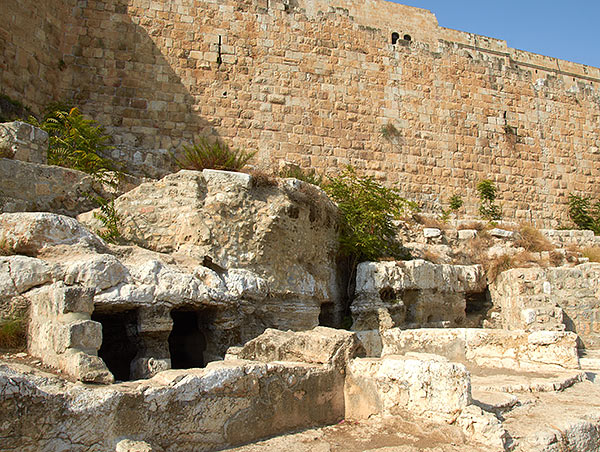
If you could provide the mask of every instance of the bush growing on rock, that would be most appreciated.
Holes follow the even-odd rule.
[[[497,190],[493,182],[487,178],[479,182],[477,186],[477,191],[479,192],[480,202],[479,212],[482,218],[489,221],[496,221],[502,219],[502,209],[500,205],[495,204]]]
[[[183,169],[200,170],[207,169],[211,169],[231,171],[240,171],[257,152],[247,152],[230,148],[228,145],[219,140],[211,141],[205,137],[202,137],[190,147],[184,146],[184,154],[182,159],[173,156],[177,164]]]
[[[398,258],[402,258],[404,254],[401,246],[395,239],[396,230],[392,220],[417,209],[417,205],[401,197],[396,190],[384,187],[371,177],[359,177],[352,167],[348,167],[345,171],[338,176],[330,178],[324,186],[325,191],[338,205],[342,215],[342,229],[340,235],[341,252],[351,257],[355,264],[362,261],[375,260],[386,256]]]
[[[9,350],[22,349],[26,344],[27,333],[26,320],[22,318],[16,318],[12,319],[0,319],[0,349],[5,350]]]
[[[66,167],[85,172],[104,182],[115,183],[115,176],[118,176],[117,166],[113,161],[101,155],[112,148],[108,143],[112,138],[105,133],[104,129],[93,120],[85,118],[76,106],[67,110],[64,106],[50,107],[41,122],[30,116],[29,123],[47,132],[49,136],[48,157],[48,164]]]

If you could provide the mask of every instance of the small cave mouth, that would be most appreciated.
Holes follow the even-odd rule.
[[[337,321],[335,309],[335,304],[331,302],[321,303],[319,318],[319,326],[323,326],[333,328],[338,328],[339,321]]]
[[[171,315],[173,322],[173,327],[168,339],[169,349],[171,360],[171,368],[176,369],[203,368],[206,364],[204,354],[206,350],[207,346],[206,336],[199,326],[199,311],[187,310],[172,310]]]
[[[140,346],[139,342],[137,324],[138,313],[136,309],[116,312],[94,312],[91,317],[91,320],[98,322],[102,325],[102,344],[98,352],[98,356],[102,359],[117,381],[127,381],[131,380],[131,364],[138,352]]]
[[[490,300],[490,294],[486,287],[486,290],[479,292],[471,292],[465,294],[465,313],[468,327],[481,327],[484,319],[488,316],[488,311],[492,308],[492,304]]]
[[[392,287],[387,286],[380,289],[379,294],[380,300],[384,302],[392,302],[396,300],[397,299],[396,292]]]
[[[397,43],[400,38],[400,37],[399,33],[395,32],[394,31],[391,35],[391,44],[394,45]]]
[[[412,41],[412,37],[408,34],[406,34],[403,36],[403,40],[406,41],[410,41],[408,42]]]

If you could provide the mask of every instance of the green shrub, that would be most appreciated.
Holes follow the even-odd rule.
[[[95,200],[99,204],[100,212],[94,212],[93,216],[102,223],[103,227],[101,230],[97,231],[97,234],[104,240],[109,243],[118,243],[121,238],[120,225],[121,220],[114,206],[114,199],[110,200],[107,200],[101,197],[96,197]]]
[[[463,200],[461,196],[457,194],[453,194],[448,200],[449,210],[441,208],[441,219],[444,223],[447,222],[451,214],[457,215],[458,212],[463,205],[464,204]]]
[[[479,212],[482,218],[489,221],[496,221],[502,219],[502,211],[501,206],[495,204],[497,190],[493,182],[487,178],[478,183],[477,190],[479,193],[480,203]]]
[[[401,197],[395,190],[384,187],[370,177],[359,177],[352,167],[348,167],[345,171],[338,176],[330,178],[324,186],[324,190],[338,205],[342,215],[342,227],[340,235],[340,245],[342,253],[351,257],[355,264],[367,260],[376,260],[385,256],[401,258],[404,256],[400,244],[395,241],[396,230],[392,222],[393,219],[403,216],[417,209],[416,204]]]
[[[55,105],[49,108],[41,123],[31,116],[29,122],[35,126],[41,128],[49,134],[48,160],[49,165],[57,165],[85,172],[105,182],[115,182],[114,178],[116,173],[118,174],[116,164],[111,160],[101,155],[112,148],[108,143],[112,138],[105,133],[104,129],[93,120],[85,118],[76,107],[66,110],[64,106]]]
[[[202,137],[191,147],[184,146],[184,154],[182,159],[173,156],[176,162],[181,168],[197,170],[210,169],[233,171],[240,171],[257,152],[248,152],[232,149],[226,144],[218,140],[214,141],[210,141],[206,138]]]
[[[600,201],[596,201],[592,206],[592,198],[571,194],[569,194],[568,203],[568,211],[571,219],[579,229],[589,230],[593,231],[595,235],[600,235]]]
[[[13,319],[0,319],[0,349],[9,350],[21,349],[25,347],[27,339],[27,321],[23,318],[15,318]]]

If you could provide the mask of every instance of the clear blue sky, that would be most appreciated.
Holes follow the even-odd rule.
[[[440,26],[506,40],[509,47],[515,48],[592,66],[600,67],[600,0],[494,0],[391,0],[397,3],[413,6],[429,10],[435,14]]]

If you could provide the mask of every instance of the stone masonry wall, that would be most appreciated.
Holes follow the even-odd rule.
[[[372,4],[348,0],[323,1],[317,0],[168,0],[118,0],[111,2],[89,0],[78,3],[64,48],[60,95],[72,100],[116,135],[115,157],[154,168],[150,173],[157,175],[169,169],[165,155],[199,135],[214,135],[239,148],[257,150],[256,163],[267,167],[284,159],[331,174],[350,163],[432,208],[454,192],[466,196],[468,214],[476,215],[475,186],[480,179],[490,178],[496,182],[506,218],[538,221],[540,226],[555,226],[567,222],[566,200],[569,191],[599,196],[600,156],[600,98],[598,94],[600,70],[508,48],[506,42],[439,27],[435,16],[428,11],[380,1]],[[400,40],[392,46],[391,32],[399,33]]]

